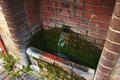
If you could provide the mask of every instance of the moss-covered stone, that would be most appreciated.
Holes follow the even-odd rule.
[[[99,49],[91,43],[87,41],[86,40],[79,37],[77,36],[81,34],[79,34],[75,33],[69,30],[68,32],[67,32],[69,36],[68,35],[67,44],[63,47],[61,48],[60,53],[61,53],[69,57],[71,59],[69,60],[75,61],[75,62],[89,67],[96,68],[99,58],[100,58],[101,50]],[[51,28],[53,29],[46,30],[42,30],[34,36],[32,38],[30,44],[30,46],[33,46],[42,50],[47,51],[53,53],[57,53],[58,51],[58,43],[62,29],[58,28]]]

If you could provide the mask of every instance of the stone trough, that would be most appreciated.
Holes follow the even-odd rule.
[[[79,77],[83,77],[87,80],[93,80],[93,75],[94,77],[95,70],[81,65],[75,63],[64,59],[60,57],[59,57],[47,52],[39,50],[39,49],[33,47],[29,47],[26,51],[26,52],[28,55],[33,57],[44,61],[54,65],[55,66],[57,66],[68,72],[70,75],[75,75]]]

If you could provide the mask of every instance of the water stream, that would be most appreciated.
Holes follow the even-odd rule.
[[[61,52],[62,48],[67,44],[68,32],[67,27],[63,25],[63,29],[61,33],[59,38],[58,45],[57,55],[64,58],[67,58],[67,56],[63,55]]]

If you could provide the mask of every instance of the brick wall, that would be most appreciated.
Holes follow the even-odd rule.
[[[115,0],[40,0],[40,4],[39,6],[41,13],[40,12],[40,17],[43,21],[44,28],[48,28],[48,26],[53,26],[51,27],[59,26],[63,23],[68,26],[75,27],[73,28],[80,32],[78,33],[85,35],[95,38],[95,40],[92,39],[91,41],[93,41],[99,44],[104,44],[104,42],[108,28],[111,17],[113,10],[115,2]]]
[[[4,31],[5,33],[6,37],[2,37],[4,42],[5,42],[7,50],[13,54],[13,56],[17,57],[22,61],[20,61],[23,65],[27,65],[28,61],[27,63],[27,58],[25,52],[26,49],[29,43],[30,39],[32,36],[33,35],[40,30],[41,30],[41,25],[39,15],[40,15],[39,10],[39,0],[1,0],[0,3],[0,4],[2,7],[2,11],[4,15],[3,16],[4,18],[6,23],[2,24],[7,26],[3,27],[1,24],[1,28],[4,29],[4,30],[1,30],[2,34]],[[5,29],[6,27],[6,33],[5,30],[4,27]],[[10,39],[7,39],[8,38]]]

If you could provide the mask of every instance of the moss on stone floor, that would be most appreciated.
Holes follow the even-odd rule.
[[[90,67],[95,69],[99,60],[101,52],[102,51],[95,46],[89,42],[84,39],[83,40],[80,36],[82,35],[73,32],[71,31],[70,31],[67,33],[71,36],[69,36],[68,44],[67,44],[62,48],[61,49],[60,53],[61,53],[69,57],[71,61],[75,61],[77,63]],[[32,37],[31,41],[29,46],[33,46],[42,50],[47,51],[53,53],[57,53],[58,51],[58,43],[59,39],[62,29],[58,28],[54,28],[52,29],[46,30],[42,30],[38,33]]]

